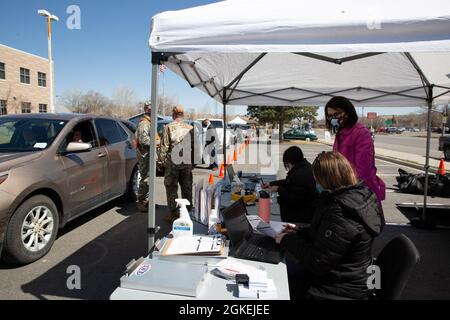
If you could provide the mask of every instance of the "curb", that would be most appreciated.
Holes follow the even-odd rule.
[[[423,165],[417,164],[407,161],[400,159],[376,154],[375,157],[376,159],[386,161],[400,165],[412,168],[425,172],[425,169]],[[430,166],[429,170],[429,174],[430,173],[436,174],[438,169],[438,168]],[[317,142],[326,145],[330,146],[334,145],[323,141],[318,140],[314,142]]]

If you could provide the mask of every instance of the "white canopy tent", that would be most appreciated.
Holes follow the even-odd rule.
[[[243,125],[247,124],[247,122],[238,116],[235,117],[235,118],[228,122],[231,125]]]
[[[223,104],[225,120],[227,105],[276,105],[280,106],[311,105],[323,106],[332,96],[344,95],[357,106],[429,106],[429,130],[431,121],[431,109],[434,104],[446,104],[450,102],[450,2],[446,0],[413,1],[369,0],[359,2],[348,0],[337,1],[329,0],[303,1],[299,0],[230,0],[178,11],[164,12],[153,17],[150,45],[152,52],[152,105],[157,106],[158,65],[163,64],[188,82],[191,87],[199,89]],[[154,235],[154,186],[150,186],[149,233]],[[155,146],[151,146],[150,173],[155,173]],[[426,170],[428,174],[430,132],[428,132]],[[426,217],[427,188],[425,188],[423,221]],[[156,125],[151,132],[156,137]]]

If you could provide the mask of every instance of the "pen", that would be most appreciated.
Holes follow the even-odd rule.
[[[202,237],[201,237],[197,240],[198,242],[198,246],[196,251],[200,250],[199,249]]]

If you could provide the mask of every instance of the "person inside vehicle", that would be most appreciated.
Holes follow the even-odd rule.
[[[354,106],[349,99],[341,96],[331,98],[325,107],[326,125],[329,130],[336,133],[333,150],[339,152],[345,156],[355,169],[358,179],[365,183],[367,187],[375,193],[380,203],[385,199],[385,183],[377,175],[377,169],[375,165],[375,156],[374,141],[370,132],[365,126],[358,122],[358,116]]]
[[[264,189],[268,188],[273,192],[278,192],[278,201],[280,208],[281,220],[284,222],[293,222],[310,223],[312,218],[314,204],[317,197],[316,185],[313,175],[311,164],[304,157],[302,150],[296,146],[292,146],[285,151],[283,155],[283,162],[286,169],[288,171],[286,179],[278,180],[263,184]]]
[[[313,173],[317,183],[317,188],[321,191],[313,217],[312,223],[309,228],[300,228],[293,224],[287,224],[282,232],[275,239],[289,256],[297,262],[298,268],[295,279],[289,282],[295,282],[297,286],[297,297],[311,299],[368,299],[370,294],[367,284],[368,273],[367,269],[372,263],[372,245],[374,238],[381,233],[384,223],[381,219],[379,202],[375,193],[359,181],[349,161],[340,153],[332,151],[319,154],[313,163]]]
[[[23,129],[22,134],[24,147],[29,148],[34,148],[34,146],[36,143],[37,142],[36,137],[31,127],[27,127]]]
[[[82,138],[82,134],[80,130],[75,130],[73,133],[72,143],[73,142],[81,143],[83,142]]]

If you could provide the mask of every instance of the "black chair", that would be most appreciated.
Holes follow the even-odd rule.
[[[414,267],[420,261],[420,254],[411,240],[403,234],[400,234],[390,241],[382,250],[375,261],[375,264],[380,268],[381,284],[381,288],[374,291],[375,292],[376,299],[385,300],[395,300],[399,299]]]

